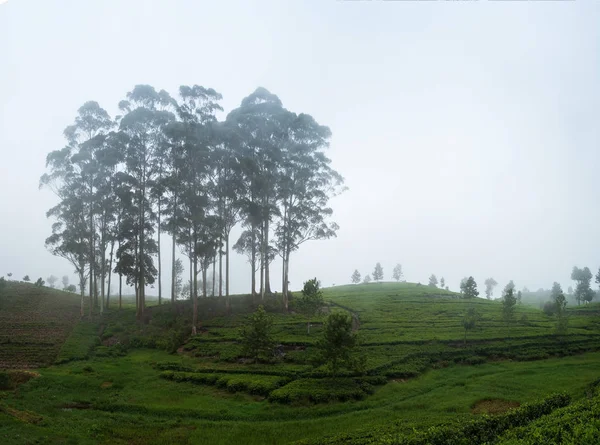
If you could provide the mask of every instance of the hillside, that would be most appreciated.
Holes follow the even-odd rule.
[[[6,288],[0,298],[0,369],[17,368],[23,369],[41,367],[52,363],[56,357],[61,347],[80,317],[80,300],[78,295],[45,287],[37,287],[29,283],[9,281]]]
[[[20,437],[11,443],[30,443],[45,437],[47,443],[61,443],[67,436],[79,443],[141,444],[220,443],[273,444],[298,442],[308,444],[435,443],[429,428],[442,423],[447,430],[467,438],[465,443],[481,443],[468,435],[479,428],[509,438],[510,429],[543,424],[543,417],[569,404],[569,397],[549,397],[556,392],[567,393],[576,404],[600,375],[600,332],[596,307],[571,310],[568,335],[558,338],[554,333],[555,320],[534,307],[520,306],[510,332],[501,318],[501,303],[479,299],[463,301],[457,294],[411,283],[374,283],[366,285],[340,286],[324,290],[328,308],[313,321],[310,336],[303,315],[281,313],[277,299],[262,302],[272,312],[278,355],[274,363],[250,363],[240,355],[239,328],[256,303],[248,296],[233,297],[231,314],[227,315],[222,298],[200,299],[201,329],[198,336],[189,339],[190,302],[151,307],[147,324],[137,324],[133,308],[113,309],[101,319],[78,323],[59,354],[61,364],[39,370],[41,377],[20,386],[18,392],[0,392],[0,425],[10,437]],[[366,356],[366,375],[346,374],[334,379],[312,364],[325,315],[332,312],[352,313],[358,318],[361,353]],[[461,321],[466,309],[475,305],[482,319],[465,340]],[[484,424],[483,412],[505,416]]]

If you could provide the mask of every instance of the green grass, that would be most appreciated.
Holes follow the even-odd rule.
[[[57,365],[39,369],[41,375],[11,391],[0,392],[0,435],[12,439],[8,443],[94,443],[119,444],[220,443],[273,444],[306,441],[310,443],[376,443],[449,422],[465,422],[481,418],[471,411],[478,401],[489,400],[508,406],[533,402],[556,392],[567,392],[576,401],[584,397],[589,384],[600,378],[600,327],[598,305],[571,309],[568,336],[554,336],[555,320],[533,307],[518,306],[517,321],[526,314],[527,322],[514,322],[509,329],[501,319],[501,305],[496,301],[459,299],[455,293],[408,283],[375,283],[367,285],[345,286],[324,289],[329,312],[338,311],[356,314],[360,322],[361,352],[367,356],[367,376],[347,375],[333,381],[311,363],[325,313],[314,318],[310,336],[306,331],[306,319],[299,314],[282,314],[277,301],[264,302],[272,311],[280,357],[272,363],[249,363],[241,357],[238,330],[248,313],[258,302],[244,296],[232,297],[232,311],[228,315],[222,298],[200,299],[200,334],[190,339],[191,312],[189,302],[151,307],[146,323],[136,323],[134,309],[129,305],[119,312],[113,299],[111,310],[101,319],[77,324],[59,351]],[[466,345],[460,317],[472,305],[483,315],[477,329],[468,334]],[[13,298],[17,308],[21,299]]]

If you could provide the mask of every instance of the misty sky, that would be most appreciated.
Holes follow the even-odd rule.
[[[334,219],[341,227],[336,240],[309,242],[291,257],[290,281],[292,290],[315,275],[326,285],[347,283],[355,267],[364,275],[381,261],[387,279],[396,263],[402,263],[407,281],[426,283],[431,272],[444,277],[453,290],[464,276],[473,275],[482,289],[485,277],[492,276],[502,285],[512,278],[519,288],[549,288],[556,279],[567,289],[572,265],[589,266],[595,273],[600,265],[600,185],[600,3],[595,1],[555,2],[398,2],[288,1],[8,0],[0,9],[0,276],[13,271],[15,278],[70,274],[75,281],[71,265],[45,251],[44,241],[52,229],[44,214],[56,201],[51,191],[37,189],[47,153],[66,145],[62,133],[85,101],[96,100],[114,116],[119,101],[137,84],[148,84],[176,95],[179,86],[197,84],[222,92],[225,114],[260,85],[278,95],[287,109],[311,114],[333,134],[328,152],[336,169],[345,177],[349,191],[332,201]],[[232,293],[249,291],[249,266],[243,257],[232,254]],[[273,263],[273,288],[280,289],[280,262]]]

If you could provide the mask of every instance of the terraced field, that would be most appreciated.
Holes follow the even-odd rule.
[[[80,301],[78,295],[48,288],[40,288],[28,283],[8,282],[4,295],[0,296],[0,369],[17,369],[35,368],[51,364],[58,354],[64,342],[79,319],[80,309]]]
[[[136,323],[133,309],[112,310],[101,319],[79,322],[60,351],[59,364],[38,370],[41,376],[19,386],[17,392],[0,392],[0,429],[9,443],[180,444],[192,443],[303,444],[447,443],[447,437],[455,437],[459,443],[527,443],[520,429],[545,428],[545,416],[568,418],[582,400],[594,400],[600,367],[600,331],[597,305],[571,309],[567,336],[554,334],[555,320],[535,308],[519,305],[515,322],[510,328],[502,322],[500,302],[461,299],[456,294],[413,284],[376,283],[325,289],[327,308],[315,320],[308,336],[305,318],[298,314],[282,314],[276,300],[264,301],[275,319],[276,359],[271,363],[252,363],[240,355],[239,327],[254,304],[250,297],[234,297],[231,314],[226,314],[223,300],[210,298],[200,300],[202,327],[198,336],[188,338],[191,314],[188,302],[151,308],[149,323]],[[358,319],[361,352],[368,358],[365,374],[346,373],[334,379],[313,362],[324,316],[335,311],[351,313]],[[464,339],[461,317],[470,306],[475,306],[482,316],[477,328]],[[588,420],[595,417],[597,410],[584,408]],[[588,430],[581,429],[569,437],[580,439]],[[488,412],[496,417],[481,417]]]

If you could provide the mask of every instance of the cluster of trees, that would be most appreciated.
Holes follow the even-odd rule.
[[[442,277],[441,278],[438,283],[437,275],[433,274],[429,277],[429,280],[428,285],[431,287],[437,288],[439,283],[440,288],[442,289],[449,290],[449,286],[446,286],[445,279],[446,278]]]
[[[259,87],[222,121],[217,120],[221,95],[212,89],[199,86],[180,86],[178,98],[148,85],[138,85],[119,103],[120,115],[113,118],[96,102],[87,102],[79,109],[74,124],[65,129],[66,146],[47,155],[48,172],[41,177],[40,185],[54,190],[60,201],[46,214],[55,220],[46,245],[53,254],[68,259],[78,276],[83,310],[84,293],[88,288],[91,305],[102,310],[110,305],[111,273],[118,273],[120,297],[123,279],[135,289],[138,319],[144,317],[146,286],[157,285],[159,304],[163,298],[161,238],[167,233],[171,239],[171,301],[177,296],[177,249],[189,259],[189,292],[194,300],[194,333],[197,317],[197,301],[200,281],[202,295],[206,296],[209,270],[212,265],[213,284],[218,266],[218,295],[229,297],[230,231],[240,222],[245,230],[232,249],[247,256],[251,266],[249,289],[253,295],[271,294],[270,264],[277,255],[282,259],[282,299],[287,310],[290,255],[306,241],[334,237],[339,226],[329,220],[333,210],[328,206],[329,198],[344,190],[343,179],[334,169],[324,152],[331,134],[329,128],[318,124],[310,115],[288,111],[277,96]],[[260,290],[256,290],[256,272],[259,272]]]
[[[314,365],[324,365],[332,376],[337,376],[341,368],[353,371],[364,371],[366,362],[366,357],[358,352],[359,342],[358,334],[354,331],[351,317],[343,313],[333,313],[326,318],[321,335],[316,342],[318,352],[314,358]],[[257,361],[269,362],[273,360],[276,343],[273,336],[273,319],[261,305],[254,313],[249,316],[239,332],[242,344],[242,354]]]
[[[371,275],[368,274],[364,276],[363,281],[364,284],[371,282],[372,279],[377,282],[382,281],[384,277],[384,273],[383,268],[379,262],[375,266],[374,270]],[[399,281],[403,278],[402,266],[398,263],[393,270],[392,276],[394,280]],[[359,271],[355,270],[351,276],[351,281],[353,284],[357,284],[361,282],[361,275]]]
[[[557,322],[556,327],[557,334],[563,335],[567,332],[568,320],[566,309],[567,302],[565,296],[559,283],[554,282],[551,293],[552,301],[548,303],[549,310],[544,311],[549,315],[556,315]],[[515,320],[516,305],[521,303],[522,295],[521,291],[515,292],[515,283],[511,280],[503,289],[501,300],[502,319],[507,325],[507,332],[510,337],[510,328]],[[477,324],[480,319],[480,315],[474,307],[470,305],[463,317],[462,322],[465,333],[464,340],[466,344],[467,332],[476,328]],[[471,299],[476,298],[479,294],[476,281],[471,276],[462,280],[461,285],[461,292],[466,299]],[[486,289],[486,297],[490,298],[488,293],[490,289],[497,285],[494,279],[489,278],[485,281]]]

